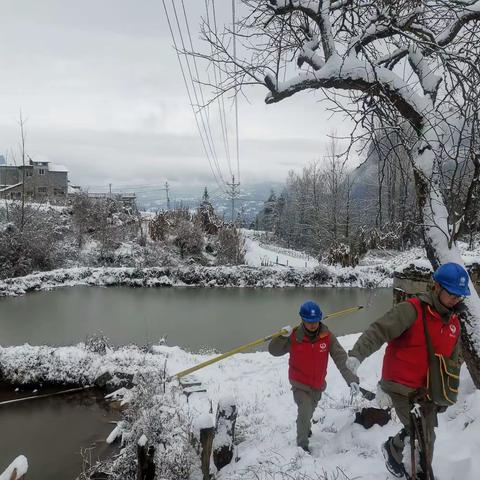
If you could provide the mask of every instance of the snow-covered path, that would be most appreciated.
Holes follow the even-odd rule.
[[[296,411],[287,377],[288,357],[275,358],[264,352],[239,355],[194,373],[206,388],[214,404],[226,392],[235,396],[239,410],[237,462],[223,468],[216,478],[220,480],[273,479],[348,479],[383,480],[391,478],[385,468],[380,448],[382,443],[401,428],[401,424],[395,419],[384,427],[376,426],[368,430],[354,423],[355,413],[364,406],[377,406],[374,402],[359,399],[350,404],[349,390],[334,364],[330,361],[327,379],[328,387],[315,413],[311,441],[312,453],[311,457],[295,446],[295,427]],[[480,476],[480,458],[477,453],[480,448],[480,392],[475,390],[467,371],[463,367],[461,391],[458,403],[439,418],[434,464],[434,469],[439,480],[477,480]],[[374,391],[381,372],[382,350],[366,360],[359,370],[362,386]],[[171,374],[202,360],[183,353],[178,356],[170,356]],[[345,348],[351,348],[358,335],[350,335],[340,339]]]
[[[288,266],[300,269],[307,268],[312,268],[318,266],[319,262],[314,258],[308,255],[298,251],[279,247],[274,245],[261,244],[257,237],[258,232],[252,230],[242,229],[245,238],[246,254],[246,261],[248,266],[273,266],[277,265],[282,266]]]

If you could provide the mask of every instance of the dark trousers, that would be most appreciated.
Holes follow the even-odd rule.
[[[301,447],[308,447],[309,441],[309,435],[311,428],[311,421],[315,410],[322,395],[323,390],[314,389],[307,386],[303,387],[300,387],[292,385],[292,389],[294,400],[297,406],[298,411],[296,424],[297,428],[297,445]]]

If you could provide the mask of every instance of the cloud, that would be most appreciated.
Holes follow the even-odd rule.
[[[27,149],[32,155],[42,155],[69,167],[72,181],[85,184],[158,182],[173,178],[186,183],[211,183],[213,177],[201,141],[169,34],[161,1],[148,0],[136,4],[128,0],[111,0],[74,2],[25,0],[21,2],[9,2],[2,10],[3,27],[0,31],[0,70],[2,74],[0,94],[0,152],[18,148],[18,113],[21,108],[26,119]],[[299,169],[322,154],[328,134],[334,129],[346,132],[342,119],[330,119],[329,114],[317,102],[315,93],[307,92],[275,105],[266,106],[264,102],[265,90],[259,88],[248,92],[250,103],[240,100],[240,163],[242,180],[284,180],[289,169]],[[224,147],[218,105],[209,108],[210,128],[200,125],[201,132],[210,131],[223,175],[228,178],[230,173]],[[195,42],[203,2],[186,0]],[[226,99],[230,151],[235,152],[234,115],[231,103]],[[231,153],[232,170],[236,171],[236,158]]]

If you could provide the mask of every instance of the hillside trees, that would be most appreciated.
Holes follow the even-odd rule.
[[[435,0],[424,2],[413,0],[368,2],[350,0],[243,0],[245,13],[236,26],[235,31],[243,55],[234,58],[229,40],[232,32],[217,33],[205,22],[201,30],[213,53],[194,53],[219,66],[226,74],[215,95],[233,90],[237,94],[246,84],[258,84],[267,88],[266,104],[274,104],[305,90],[319,89],[328,97],[330,90],[343,91],[353,103],[339,102],[339,110],[349,109],[359,128],[363,126],[372,134],[373,119],[379,120],[383,131],[401,134],[399,126],[406,124],[414,133],[413,146],[402,140],[409,151],[410,164],[414,174],[418,212],[423,229],[425,250],[433,268],[447,261],[463,262],[455,243],[472,199],[472,192],[453,210],[452,199],[444,189],[446,168],[456,179],[461,165],[465,165],[465,181],[474,185],[479,180],[472,167],[472,159],[478,151],[478,90],[480,83],[478,60],[480,52],[480,0]],[[472,285],[473,295],[465,301],[466,310],[463,316],[463,343],[466,360],[475,383],[480,388],[480,301]]]

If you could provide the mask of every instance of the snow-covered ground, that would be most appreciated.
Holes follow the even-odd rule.
[[[288,266],[298,269],[318,267],[319,263],[318,260],[304,253],[292,249],[288,249],[269,244],[266,244],[260,241],[258,231],[243,229],[242,232],[245,238],[246,254],[245,256],[247,265],[256,267],[265,266]]]
[[[265,479],[354,479],[383,480],[391,478],[385,468],[380,446],[388,436],[394,435],[402,426],[395,418],[386,427],[375,426],[368,430],[354,423],[355,413],[364,406],[376,406],[374,402],[356,398],[351,405],[349,390],[334,364],[330,361],[327,379],[328,387],[314,415],[316,422],[312,427],[311,456],[298,449],[295,444],[295,427],[296,411],[287,377],[288,357],[274,358],[263,352],[248,354],[242,354],[194,373],[207,389],[208,394],[215,403],[225,392],[234,395],[239,410],[238,427],[239,442],[236,455],[240,460],[224,468],[217,478],[226,480]],[[475,390],[466,368],[463,368],[459,402],[440,416],[434,460],[434,469],[438,480],[477,480],[480,476],[480,458],[477,454],[480,447],[480,392]],[[374,391],[381,372],[382,350],[366,360],[359,370],[362,386]],[[180,353],[170,357],[169,369],[172,373],[197,363],[201,358]],[[345,348],[350,348],[358,336],[352,335],[339,339]]]
[[[375,402],[369,402],[364,399],[354,399],[351,404],[349,390],[334,364],[330,361],[327,379],[328,387],[314,415],[313,435],[311,439],[312,456],[308,455],[295,446],[295,427],[296,411],[287,377],[288,356],[276,358],[265,352],[240,354],[200,370],[193,375],[207,389],[207,394],[194,394],[187,402],[181,393],[177,408],[182,409],[185,417],[201,416],[204,423],[211,399],[214,413],[218,400],[227,394],[234,397],[238,408],[236,461],[225,467],[215,476],[219,480],[273,480],[350,479],[383,480],[391,478],[385,469],[379,445],[400,429],[400,424],[395,418],[384,427],[376,426],[368,430],[353,422],[357,411],[365,406],[376,406]],[[4,374],[8,378],[29,381],[46,377],[78,382],[81,378],[87,383],[104,371],[138,372],[147,375],[162,371],[166,362],[167,375],[171,375],[207,359],[212,356],[188,353],[177,347],[155,346],[149,354],[134,347],[107,352],[104,358],[98,354],[86,351],[83,345],[53,349],[49,347],[25,347],[0,348],[0,359],[5,368]],[[462,368],[459,402],[440,416],[434,460],[434,469],[438,480],[478,480],[480,472],[480,392],[475,390],[467,370]],[[382,350],[365,361],[358,370],[362,386],[375,391],[381,370]],[[346,350],[352,346],[358,335],[339,338]],[[195,469],[190,480],[201,480]]]

